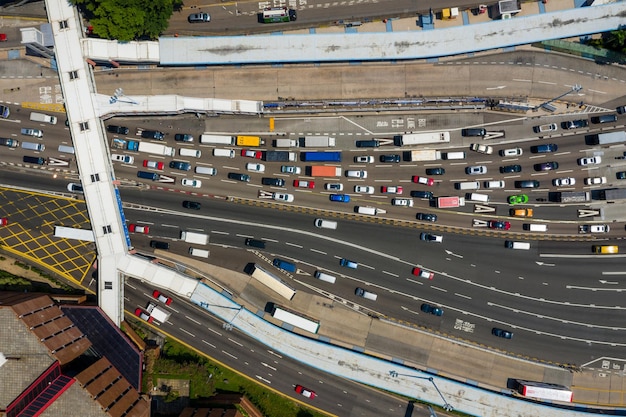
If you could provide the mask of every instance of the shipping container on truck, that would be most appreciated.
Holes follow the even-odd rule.
[[[437,207],[440,208],[455,208],[466,205],[465,204],[465,197],[451,196],[449,197],[437,197]]]
[[[316,162],[341,162],[341,152],[337,151],[327,152],[301,152],[300,156],[302,161],[309,162],[313,161]]]
[[[426,161],[441,160],[441,152],[436,150],[416,150],[414,151],[410,151],[405,153],[405,160],[414,161]]]
[[[175,148],[164,145],[148,142],[139,142],[138,151],[147,153],[151,154],[167,156],[175,156]]]
[[[270,162],[293,162],[297,161],[296,152],[280,151],[266,151],[263,155],[263,160]]]
[[[573,191],[569,192],[556,192],[557,202],[565,203],[579,203],[586,202],[591,200],[591,196],[590,192],[586,191]]]
[[[444,131],[446,132],[433,132],[415,133],[396,136],[394,138],[394,146],[406,146],[426,144],[443,143],[450,143],[450,132]]]
[[[617,132],[595,134],[587,136],[590,140],[591,144],[596,145],[601,145],[619,143],[626,141],[626,131],[615,131]]]
[[[257,147],[265,145],[265,141],[259,137],[257,136],[248,136],[242,135],[236,137],[236,145],[238,146],[249,147]]]
[[[156,320],[161,323],[165,323],[168,319],[170,317],[171,313],[164,309],[151,302],[152,303],[149,303],[146,309],[150,316]]]
[[[139,143],[138,141],[128,140],[118,138],[114,138],[111,143],[111,147],[114,149],[119,149],[123,150],[136,151],[138,150]]]
[[[227,145],[235,145],[235,139],[233,136],[219,135],[213,135],[204,133],[200,137],[200,143],[203,144]]]
[[[207,245],[209,240],[209,235],[195,232],[181,231],[180,239],[186,242],[201,245]]]
[[[332,137],[325,135],[315,135],[311,136],[304,136],[304,147],[334,147],[336,142],[334,137]]]
[[[316,166],[311,166],[309,175],[313,177],[338,177],[342,175],[342,171],[341,167],[321,165]]]
[[[614,200],[625,199],[626,197],[626,189],[620,188],[622,189],[607,189],[600,192],[601,196],[604,200]]]

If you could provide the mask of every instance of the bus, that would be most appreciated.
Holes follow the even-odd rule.
[[[252,264],[247,267],[245,272],[249,274],[250,276],[288,300],[290,300],[294,297],[296,290],[278,277],[262,268],[256,264]]]
[[[450,132],[444,131],[446,132],[432,132],[416,133],[400,135],[394,137],[394,146],[408,146],[412,145],[433,144],[446,143],[450,142]]]
[[[276,7],[272,8],[270,7],[264,9],[262,15],[262,23],[271,23],[288,22],[297,20],[297,14],[296,10],[290,9],[286,7]]]
[[[204,133],[200,137],[200,143],[203,144],[229,145],[235,145],[235,139],[233,136],[219,135],[213,135]]]
[[[94,234],[92,230],[75,228],[59,226],[55,226],[54,232],[54,236],[60,238],[73,239],[85,241],[94,242],[95,240]]]
[[[302,152],[300,156],[302,162],[303,161],[308,162],[312,161],[317,162],[341,162],[341,152],[335,151],[331,152]]]
[[[281,306],[271,303],[270,303],[271,316],[282,322],[309,332],[315,334],[318,332],[319,326],[319,322]]]
[[[545,400],[551,400],[567,402],[572,402],[573,394],[571,390],[566,386],[548,383],[520,380],[515,380],[516,387],[516,391],[524,397],[530,397]]]

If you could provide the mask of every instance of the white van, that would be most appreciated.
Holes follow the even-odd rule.
[[[44,144],[29,142],[22,142],[21,147],[24,149],[36,151],[43,151],[45,150],[45,146]]]
[[[235,158],[235,152],[234,150],[224,149],[214,149],[213,152],[213,156]]]
[[[63,153],[71,154],[75,154],[75,150],[73,146],[63,145],[59,145],[58,148],[58,152]]]
[[[454,184],[455,189],[459,190],[463,190],[480,189],[480,183],[477,181],[470,181],[468,182],[458,182]]]
[[[377,294],[364,290],[363,288],[357,287],[355,290],[355,295],[359,296],[372,301],[376,301],[377,299]]]
[[[374,207],[360,206],[356,206],[355,209],[356,213],[363,214],[372,215],[376,215],[380,212],[382,212],[380,210]]]
[[[490,196],[485,194],[473,193],[467,193],[466,195],[466,199],[469,200],[487,203],[489,202]]]
[[[526,230],[536,232],[546,232],[548,228],[546,224],[523,224],[523,229]]]
[[[217,174],[217,170],[216,168],[208,167],[196,166],[195,169],[195,173],[200,174],[210,175],[213,176]]]
[[[529,242],[509,241],[505,241],[505,247],[510,249],[529,250],[531,246]]]
[[[317,219],[316,218],[314,223],[316,227],[335,230],[337,227],[337,222],[335,221],[321,219]]]
[[[208,250],[201,249],[190,247],[188,252],[189,252],[190,255],[198,257],[208,258],[210,253]]]
[[[505,181],[484,181],[484,188],[490,189],[495,188],[505,188]]]
[[[466,155],[464,151],[459,151],[457,152],[443,152],[442,155],[442,159],[445,160],[460,160],[465,159]]]
[[[202,151],[188,148],[180,148],[179,151],[179,155],[182,156],[200,158],[201,156],[201,152]]]
[[[314,274],[315,278],[319,279],[319,280],[327,282],[333,284],[336,282],[336,277],[322,272],[317,270]]]

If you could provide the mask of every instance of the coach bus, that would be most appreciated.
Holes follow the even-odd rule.
[[[272,317],[292,326],[302,329],[311,333],[316,334],[319,328],[319,322],[281,306],[271,303],[270,304]]]
[[[297,291],[278,277],[262,268],[256,264],[251,264],[246,267],[246,271],[250,276],[288,300],[291,300]]]
[[[276,7],[272,8],[267,8],[263,10],[262,17],[262,23],[273,23],[288,22],[297,20],[297,14],[296,10],[290,9],[286,7]]]

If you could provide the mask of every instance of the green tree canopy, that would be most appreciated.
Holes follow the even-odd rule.
[[[183,5],[182,0],[70,0],[72,4],[79,7],[93,29],[93,33],[101,38],[128,41],[140,39],[156,39],[167,27],[174,10],[179,10]]]

